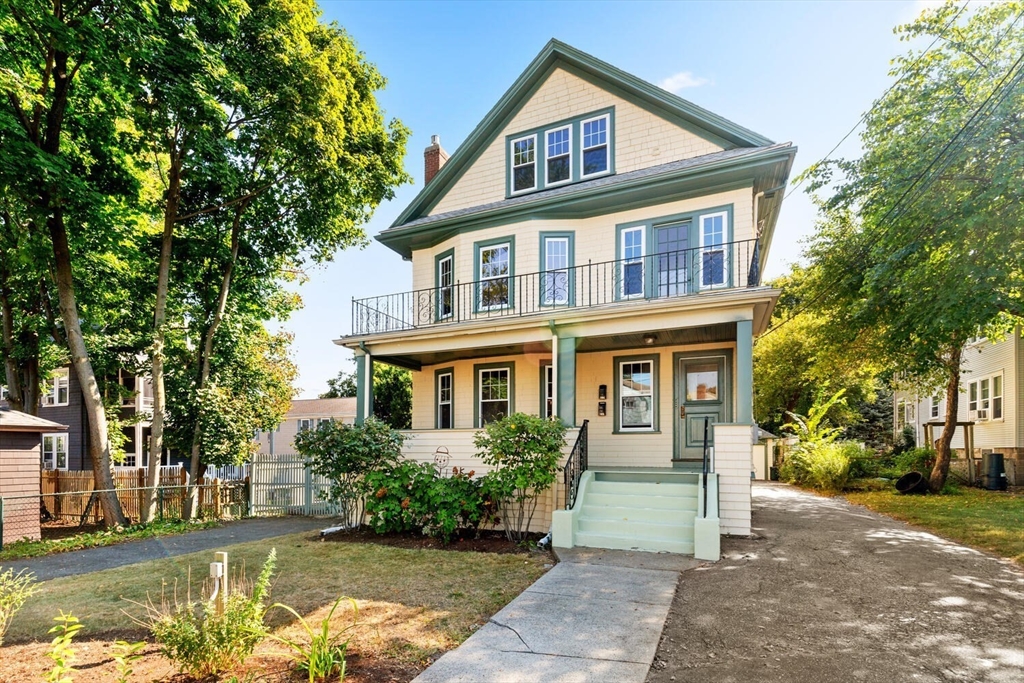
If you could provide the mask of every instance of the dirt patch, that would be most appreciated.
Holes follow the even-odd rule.
[[[468,531],[446,545],[438,539],[418,534],[378,534],[371,529],[365,527],[358,530],[344,530],[324,536],[323,540],[330,542],[355,543],[365,543],[410,549],[431,549],[470,552],[481,552],[501,554],[528,554],[535,551],[536,542],[542,538],[543,534],[530,534],[527,542],[520,544],[510,542],[502,531],[481,531],[478,538],[474,532]]]
[[[785,485],[755,485],[753,501],[754,538],[723,538],[723,560],[682,574],[647,683],[752,681],[800,683],[827,681],[945,683],[998,683],[1024,680],[1024,640],[1021,636],[1020,616],[1024,608],[1024,572],[1009,562],[951,542],[839,499],[815,496]]]

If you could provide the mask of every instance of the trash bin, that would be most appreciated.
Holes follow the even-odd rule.
[[[992,452],[994,453],[984,454],[982,460],[982,482],[983,488],[993,491],[1003,491],[1007,490],[1007,479],[1005,469],[1004,454]]]
[[[898,492],[902,494],[922,494],[928,492],[929,488],[929,482],[921,473],[913,471],[904,475],[898,479],[895,485]]]

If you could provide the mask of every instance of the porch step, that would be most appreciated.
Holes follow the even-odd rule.
[[[649,552],[666,552],[688,554],[694,554],[694,544],[692,539],[688,541],[630,535],[621,535],[578,531],[575,535],[575,545],[586,547],[603,548],[623,550],[633,550]]]
[[[600,518],[600,519],[580,517],[578,528],[580,532],[592,533],[606,535],[627,536],[635,538],[650,538],[677,541],[692,541],[694,534],[693,521],[685,522],[657,522],[629,519],[620,519],[616,520]]]
[[[667,499],[678,507],[656,507],[623,506],[617,499],[613,505],[602,505],[592,501],[588,498],[581,510],[580,523],[585,520],[600,521],[619,521],[642,522],[658,524],[687,524],[691,526],[696,516],[696,508],[695,504],[688,506],[679,505],[682,499]]]
[[[680,495],[661,495],[653,496],[612,493],[593,493],[587,492],[585,505],[619,507],[664,509],[671,510],[696,509],[696,489],[692,493],[680,492]]]
[[[589,491],[602,494],[637,495],[646,497],[659,496],[678,496],[697,497],[697,483],[677,483],[610,481],[597,479],[590,484]]]

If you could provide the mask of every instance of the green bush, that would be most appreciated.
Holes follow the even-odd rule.
[[[474,479],[475,472],[453,468],[450,477],[443,476],[432,464],[403,461],[392,466],[366,474],[366,482],[369,493],[365,504],[369,525],[378,533],[403,533],[417,531],[440,539],[446,544],[463,529],[476,529],[487,516],[490,507],[489,500],[483,493],[481,479]]]
[[[322,423],[317,429],[300,432],[295,438],[294,443],[299,453],[310,458],[310,468],[315,474],[326,477],[332,482],[325,498],[341,508],[341,516],[358,525],[362,525],[365,497],[370,490],[366,480],[367,474],[392,467],[401,459],[401,449],[406,437],[382,421],[371,417],[365,420],[362,425],[349,425],[334,421]]]
[[[204,678],[241,664],[269,633],[264,621],[265,602],[269,594],[270,582],[276,560],[276,553],[272,549],[251,591],[245,590],[245,580],[228,581],[226,603],[223,614],[217,615],[213,600],[197,603],[192,601],[169,608],[165,606],[159,610],[150,605],[150,628],[162,654],[176,664],[182,672],[198,678]]]
[[[850,478],[851,460],[862,456],[863,452],[859,444],[852,442],[816,442],[797,445],[791,453],[780,470],[780,476],[786,481],[828,492],[835,492],[843,489]]]
[[[928,474],[934,465],[936,455],[934,450],[926,447],[918,447],[899,454],[894,459],[894,467],[901,475],[912,471],[916,471],[924,474]]]
[[[475,437],[475,444],[482,461],[493,468],[484,478],[484,491],[501,509],[501,519],[507,536],[510,540],[518,542],[525,540],[537,506],[538,496],[552,486],[555,482],[565,441],[566,426],[558,419],[545,419],[521,413],[516,413],[487,424]]]
[[[2,645],[4,637],[14,616],[21,608],[26,600],[37,590],[34,575],[23,570],[15,574],[12,568],[0,573],[0,645]]]

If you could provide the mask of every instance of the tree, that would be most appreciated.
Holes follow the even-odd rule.
[[[375,363],[373,373],[373,416],[395,429],[410,429],[412,420],[412,386],[411,373],[405,369],[381,363]]]
[[[862,137],[863,157],[812,167],[810,191],[830,193],[821,203],[821,222],[808,251],[817,273],[813,287],[815,311],[829,320],[830,335],[849,344],[863,344],[875,358],[885,360],[903,379],[928,387],[945,386],[946,412],[930,482],[933,491],[941,491],[949,471],[950,445],[956,426],[963,347],[973,336],[999,337],[1024,320],[1024,178],[1024,53],[1024,2],[984,5],[961,17],[955,4],[950,2],[897,29],[905,40],[937,38],[925,57],[920,49],[896,58],[891,73],[897,82],[868,112]]]
[[[791,421],[790,414],[808,414],[814,404],[841,390],[848,400],[830,404],[829,417],[834,424],[850,427],[864,419],[856,407],[874,401],[881,382],[882,367],[870,358],[866,358],[854,347],[843,344],[834,344],[828,333],[829,319],[813,312],[802,310],[808,300],[807,289],[810,273],[807,269],[794,265],[789,274],[777,278],[768,284],[783,291],[772,317],[773,329],[756,340],[754,351],[754,408],[756,421],[768,431],[776,432]]]
[[[319,395],[319,398],[324,399],[353,397],[357,397],[357,378],[355,373],[347,373],[343,370],[340,370],[337,376],[327,380],[328,391]]]

